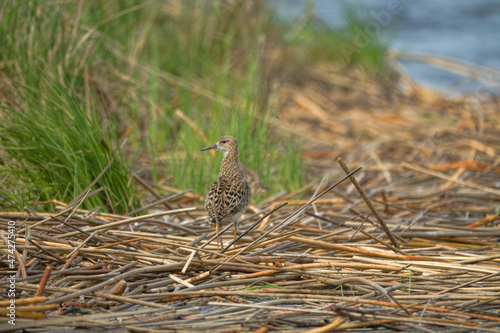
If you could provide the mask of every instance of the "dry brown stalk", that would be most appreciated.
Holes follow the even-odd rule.
[[[44,296],[40,297],[34,297],[26,298],[16,299],[16,305],[27,305],[39,303],[42,303],[46,301],[46,297]],[[8,301],[0,301],[0,307],[4,307],[9,305],[11,303],[10,300],[6,300]]]
[[[113,295],[121,295],[124,291],[127,286],[127,282],[125,280],[121,280],[119,281],[106,292]]]
[[[172,307],[160,304],[144,301],[134,299],[127,297],[101,292],[94,292],[95,296],[104,298],[108,299],[125,303],[135,304],[143,306],[145,306],[162,309],[169,309],[169,310],[173,309]]]
[[[39,287],[35,294],[35,298],[39,297],[41,296],[43,292],[50,275],[52,268],[49,266],[47,266],[41,280],[40,279]]]
[[[43,289],[47,292],[56,292],[73,293],[79,291],[79,289],[53,286],[47,286]],[[38,290],[39,285],[35,284],[25,283],[19,283],[17,287],[21,290],[30,290],[34,291]],[[47,301],[45,299],[43,302]]]
[[[16,317],[22,318],[39,319],[43,319],[48,317],[43,313],[35,312],[33,312],[29,310],[22,310],[16,309],[16,314],[15,312]],[[0,308],[0,315],[3,316],[7,316],[8,312],[8,310],[4,308]],[[60,307],[56,305],[56,308]],[[50,310],[48,307],[46,310]],[[1,330],[1,325],[0,328]]]
[[[18,311],[25,313],[45,312],[46,311],[57,310],[61,307],[57,304],[41,305],[35,305],[31,304],[31,305],[27,307],[23,306],[16,307],[16,316]],[[0,311],[3,310],[5,309],[1,309]],[[2,313],[5,314],[5,313],[6,312]]]
[[[393,323],[394,321],[395,320],[387,319],[381,319],[383,320],[379,320],[365,321],[360,323],[354,324],[345,324],[340,326],[336,329],[333,330],[335,331],[340,330],[345,331],[345,330],[361,328],[377,326],[382,326],[385,324]]]
[[[426,260],[431,261],[446,262],[438,258],[434,258],[421,256],[405,255],[401,255],[390,253],[385,253],[377,251],[373,251],[351,247],[343,245],[314,240],[292,236],[289,240],[305,244],[314,245],[321,248],[331,249],[338,250],[355,253],[363,254],[371,256],[394,259],[399,260]]]
[[[356,189],[367,205],[372,213],[376,218],[382,228],[392,243],[397,249],[401,248],[399,244],[386,224],[372,203],[366,195],[364,191],[354,176],[351,176],[350,179]],[[350,173],[350,170],[340,157],[337,160],[347,175]]]
[[[24,233],[26,229],[32,229],[48,221],[64,214],[65,214],[73,209],[73,207],[66,207],[66,208],[62,210],[57,213],[50,216],[39,222],[33,224],[24,229],[21,229],[20,228],[19,233]]]
[[[209,305],[228,306],[232,307],[247,308],[261,309],[270,310],[274,310],[298,312],[314,313],[325,314],[330,314],[330,312],[328,311],[321,311],[309,309],[295,308],[289,308],[277,307],[261,305],[245,304],[228,304],[216,302],[211,302],[207,304]]]
[[[489,215],[485,217],[485,218],[470,224],[466,225],[467,228],[474,228],[483,226],[494,222],[500,218],[500,216],[495,214],[496,215]]]
[[[321,333],[333,331],[333,330],[341,325],[345,320],[345,318],[339,316],[332,322],[324,326],[317,328],[311,329],[303,332],[306,333]]]
[[[197,209],[194,207],[185,208],[172,210],[161,212],[153,213],[141,216],[126,219],[114,222],[109,223],[105,225],[102,225],[86,229],[86,232],[92,231],[96,230],[107,229],[118,226],[155,217],[167,215],[172,214],[176,214],[184,212],[193,211]],[[78,234],[80,232],[71,232],[60,235],[57,237],[70,237]]]
[[[400,271],[402,268],[388,265],[374,265],[368,264],[350,263],[328,262],[323,263],[319,263],[305,264],[285,267],[291,270],[305,270],[311,268],[331,267],[348,268],[371,269],[375,270],[390,271]],[[236,277],[236,279],[242,279],[258,277],[272,275],[283,271],[277,270],[268,270],[256,273],[248,274]]]

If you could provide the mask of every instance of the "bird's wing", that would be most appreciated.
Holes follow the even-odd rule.
[[[218,221],[221,221],[229,217],[235,216],[240,212],[247,208],[250,202],[251,191],[247,181],[243,179],[237,181],[233,181],[221,178],[219,178],[212,183],[205,202],[205,206],[211,220],[215,221],[216,213]]]

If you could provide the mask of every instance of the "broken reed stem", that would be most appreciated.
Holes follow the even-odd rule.
[[[155,308],[172,310],[174,308],[173,307],[161,304],[154,303],[146,301],[139,300],[128,297],[116,295],[108,293],[100,292],[94,292],[95,296],[104,298],[124,303],[134,304],[137,305],[151,307]]]
[[[44,296],[42,296],[40,297],[20,298],[16,299],[15,304],[18,305],[28,305],[45,302],[47,298]],[[0,308],[3,307],[9,306],[11,303],[10,299],[5,301],[0,301]]]
[[[14,246],[11,250],[16,259],[19,266],[18,272],[20,272],[23,278],[24,277],[25,278],[27,276],[26,271],[26,269],[21,256],[17,250],[18,249]],[[5,245],[5,248],[9,248],[8,243],[9,245],[9,242],[5,236],[1,233],[0,234],[0,240],[1,238]]]
[[[47,266],[45,270],[41,280],[40,281],[39,287],[35,294],[35,298],[40,297],[42,294],[48,280],[50,276],[51,270],[52,270],[51,266]]]
[[[387,226],[374,206],[367,196],[362,188],[359,184],[354,176],[349,176],[350,179],[354,186],[369,208],[372,213],[377,219],[381,226],[393,245],[398,249],[402,249],[399,244],[388,227]],[[347,175],[350,173],[349,169],[340,156],[337,161]]]
[[[60,263],[64,263],[64,261],[60,258],[53,254],[49,251],[47,250],[43,247],[37,244],[37,243],[30,239],[28,239],[28,242],[33,245],[37,248],[41,250],[42,252],[46,254],[50,257],[54,259],[58,262]]]
[[[127,282],[124,280],[120,280],[105,293],[115,295],[121,295],[125,290],[127,286]]]
[[[154,217],[163,216],[165,215],[176,214],[184,212],[192,211],[196,210],[196,207],[191,207],[187,208],[184,208],[166,211],[158,212],[130,218],[97,226],[85,229],[86,232],[104,229],[109,229],[113,227],[119,226],[130,223],[147,219]],[[77,235],[80,233],[77,231],[75,232],[71,232],[63,234],[56,236],[58,238],[65,238]]]

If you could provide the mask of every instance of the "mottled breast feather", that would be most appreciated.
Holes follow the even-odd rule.
[[[205,207],[209,215],[211,221],[216,222],[216,214],[219,222],[227,218],[233,218],[237,220],[249,205],[251,196],[251,190],[246,178],[236,179],[229,179],[220,177],[211,184],[205,203]]]

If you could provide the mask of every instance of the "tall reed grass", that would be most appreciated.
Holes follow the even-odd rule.
[[[318,61],[332,60],[333,47],[320,48],[322,41],[329,44],[343,34],[317,22],[311,15],[302,18],[303,25],[297,26],[280,18],[266,1],[203,1],[199,0],[143,1],[136,0],[78,1],[6,0],[0,6],[0,100],[1,108],[0,157],[1,193],[7,200],[2,205],[21,206],[36,199],[70,201],[89,185],[112,159],[111,167],[95,187],[104,189],[86,201],[84,207],[102,206],[111,211],[125,212],[139,204],[128,171],[130,165],[140,164],[152,170],[155,182],[166,179],[179,189],[192,188],[203,194],[217,174],[221,156],[200,153],[199,149],[214,142],[222,135],[232,135],[238,138],[241,149],[241,162],[258,172],[271,192],[296,189],[302,185],[301,140],[293,130],[274,125],[279,119],[278,87],[296,70]],[[126,139],[123,151],[119,144]]]

